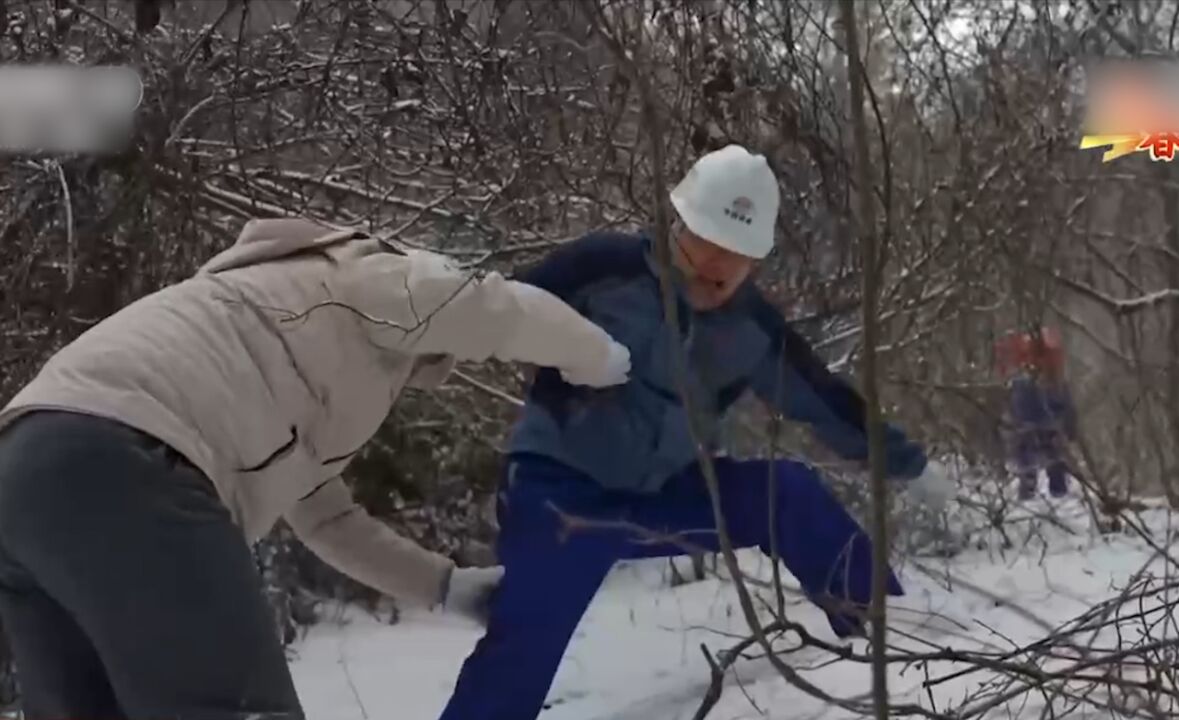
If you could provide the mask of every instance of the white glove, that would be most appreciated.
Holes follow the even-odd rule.
[[[444,611],[470,619],[482,624],[486,624],[492,594],[498,586],[504,571],[502,567],[488,568],[454,568],[451,572],[441,605]]]
[[[561,375],[566,382],[575,385],[583,385],[597,388],[601,388],[623,384],[628,380],[628,376],[631,369],[631,362],[629,350],[618,342],[611,340],[610,350],[604,365],[596,368],[587,368],[565,369],[560,370]]]
[[[908,488],[908,494],[915,500],[932,511],[940,513],[957,494],[957,487],[946,466],[937,460],[929,460],[922,474],[910,482]]]

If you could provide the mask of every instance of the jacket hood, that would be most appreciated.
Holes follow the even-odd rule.
[[[342,228],[311,219],[299,218],[281,218],[277,219],[252,219],[246,223],[234,244],[208,261],[198,272],[215,273],[275,260],[315,247],[322,247],[361,237],[367,237],[365,233],[354,229]]]

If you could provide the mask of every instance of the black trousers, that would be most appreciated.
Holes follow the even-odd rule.
[[[0,620],[11,644],[27,720],[224,720],[252,717],[298,719],[303,717],[272,615],[263,598],[260,578],[246,542],[207,478],[167,445],[118,423],[74,413],[40,412],[23,417],[0,434]]]

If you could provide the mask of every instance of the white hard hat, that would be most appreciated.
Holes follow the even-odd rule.
[[[741,146],[733,144],[700,157],[684,178],[670,194],[671,201],[687,228],[705,240],[744,256],[760,260],[769,254],[774,244],[774,231],[779,205],[779,189],[777,181],[764,156],[752,154]]]

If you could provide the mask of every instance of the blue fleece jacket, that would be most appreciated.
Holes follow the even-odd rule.
[[[808,344],[764,298],[750,281],[722,309],[695,313],[679,294],[678,327],[670,327],[664,320],[657,263],[652,254],[652,243],[647,236],[607,232],[591,234],[558,248],[537,265],[514,277],[557,295],[628,348],[632,359],[632,378],[625,385],[599,390],[566,384],[555,369],[540,369],[528,393],[526,407],[510,441],[510,453],[542,455],[581,472],[606,488],[635,492],[657,492],[668,479],[696,462],[696,454],[675,376],[674,352],[685,352],[688,360],[688,388],[703,425],[701,441],[714,450],[723,414],[748,390],[788,418],[809,424],[823,443],[844,459],[862,461],[868,456],[864,400],[852,386],[830,372]],[[925,470],[925,452],[894,427],[886,426],[887,472],[891,478],[911,479]]]

